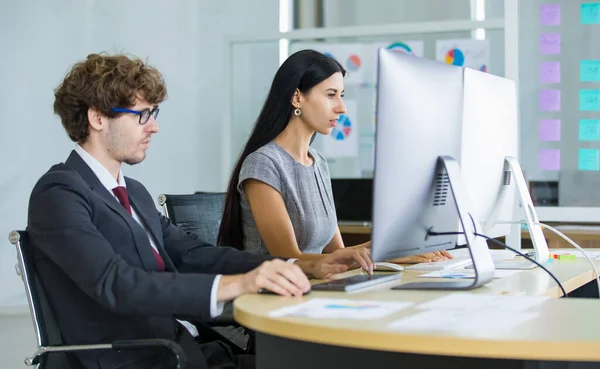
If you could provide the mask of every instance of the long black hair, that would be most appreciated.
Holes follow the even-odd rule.
[[[238,180],[242,165],[247,156],[276,138],[286,127],[293,113],[292,99],[297,89],[306,94],[315,86],[339,71],[345,76],[345,70],[335,59],[314,50],[302,50],[291,55],[280,67],[276,73],[266,100],[256,121],[252,132],[243,150],[238,159],[230,178],[226,195],[223,215],[216,244],[230,246],[242,250],[244,238],[241,219],[240,195],[237,190]]]

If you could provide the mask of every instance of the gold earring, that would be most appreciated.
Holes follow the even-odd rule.
[[[299,106],[294,110],[294,114],[297,116],[300,116],[302,112],[300,106]]]

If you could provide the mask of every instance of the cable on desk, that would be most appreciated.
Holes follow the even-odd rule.
[[[564,288],[558,279],[546,268],[541,264],[535,260],[525,254],[518,251],[510,247],[504,243],[495,239],[481,234],[475,233],[476,236],[482,237],[508,249],[513,252],[521,256],[534,263],[547,272],[554,280],[560,288],[562,292],[564,297],[568,297],[568,296]]]
[[[546,268],[544,266],[525,254],[518,251],[512,248],[506,244],[493,238],[478,233],[474,233],[475,236],[481,237],[491,241],[519,255],[534,263],[545,271],[550,275],[560,288],[562,292],[564,297],[568,297],[566,291],[558,279]],[[428,231],[428,235],[434,236],[449,235],[465,235],[465,232],[438,232]],[[474,220],[470,212],[469,215],[473,224],[473,229],[476,229]]]
[[[600,276],[598,272],[597,268],[591,258],[585,250],[571,239],[555,228],[547,224],[539,222],[536,222],[535,225],[538,225],[551,231],[568,242],[574,247],[580,251],[584,256],[590,264],[595,275],[596,279],[597,289],[598,287],[599,299],[600,297]],[[528,224],[524,221],[504,221],[496,223],[503,224]]]
[[[568,242],[582,253],[587,260],[590,264],[595,275],[597,287],[598,287],[599,297],[600,299],[600,277],[597,270],[596,266],[585,250],[572,240],[561,232],[553,227],[544,223],[534,223],[548,229],[556,234]]]

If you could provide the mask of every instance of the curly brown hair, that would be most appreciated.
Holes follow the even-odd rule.
[[[167,98],[167,91],[164,79],[159,71],[138,58],[124,55],[109,55],[102,53],[88,55],[87,59],[74,65],[63,81],[55,90],[54,112],[60,116],[62,123],[70,138],[75,142],[82,143],[86,141],[89,134],[88,109],[93,107],[97,109],[104,115],[113,118],[122,113],[111,112],[112,108],[121,107],[126,108],[134,106],[138,96],[150,104],[159,104]]]

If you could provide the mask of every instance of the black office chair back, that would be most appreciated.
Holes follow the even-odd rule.
[[[54,317],[53,311],[39,277],[36,271],[33,254],[34,247],[31,243],[26,231],[12,231],[9,236],[9,241],[17,247],[18,271],[23,280],[37,341],[37,350],[32,356],[25,359],[27,365],[38,365],[37,369],[84,369],[82,365],[73,353],[77,351],[100,350],[134,350],[142,348],[148,348],[160,350],[165,349],[172,355],[175,361],[172,365],[177,369],[184,368],[187,359],[185,353],[179,345],[171,340],[156,339],[119,340],[108,343],[77,345],[68,345],[64,344],[58,325]]]
[[[180,194],[176,195],[162,194],[158,196],[158,202],[163,208],[165,215],[176,225],[185,231],[197,234],[204,240],[216,246],[225,200],[225,193],[197,192],[193,194]],[[253,341],[248,339],[247,333],[234,322],[233,318],[228,316],[220,322],[206,324],[202,322],[196,322],[197,327],[207,341],[218,340],[228,343],[235,353],[246,353],[253,352]]]
[[[33,261],[32,248],[26,231],[12,231],[9,236],[11,243],[15,244],[17,250],[18,266],[24,285],[35,332],[37,340],[38,349],[45,347],[62,345],[63,341],[59,328],[54,318],[54,314],[48,300],[39,278]],[[70,355],[56,352],[51,355],[44,355],[39,357],[39,364],[38,369],[71,368],[69,369],[81,368],[76,359]]]
[[[160,195],[158,199],[159,205],[163,206],[166,215],[173,223],[177,225],[185,231],[198,234],[203,239],[216,246],[217,237],[223,213],[225,197],[225,193],[196,193],[194,194],[184,194],[172,195],[166,194]]]

